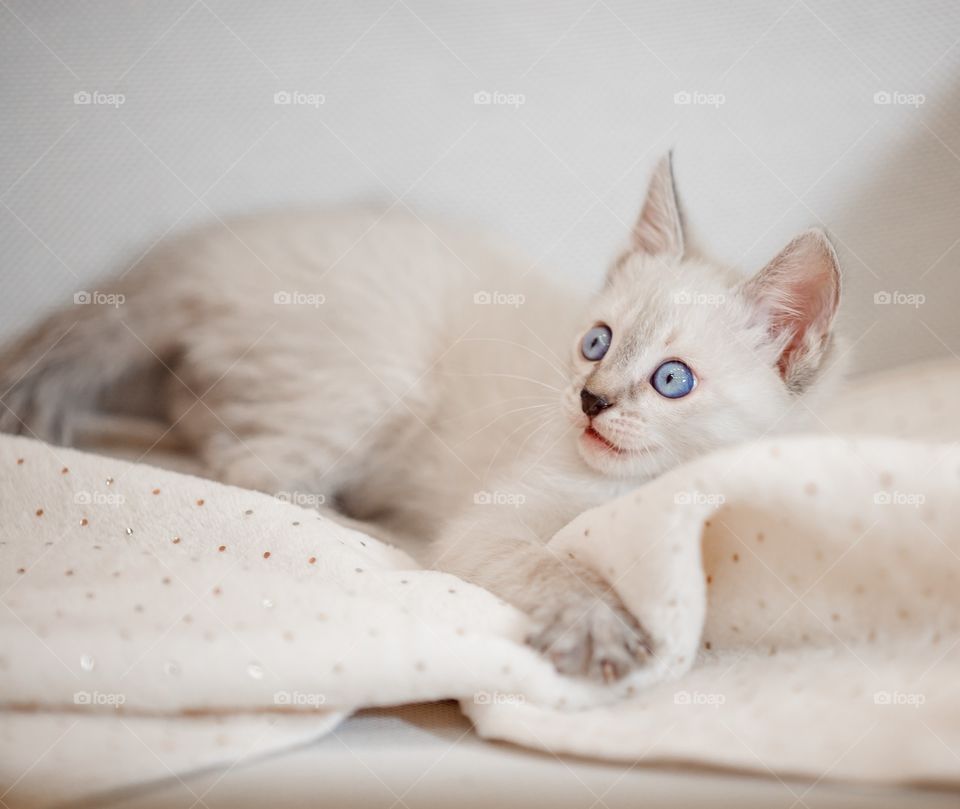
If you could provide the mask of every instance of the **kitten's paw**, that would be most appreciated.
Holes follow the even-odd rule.
[[[609,592],[602,597],[591,592],[573,591],[536,608],[532,615],[539,628],[527,639],[527,643],[550,659],[560,673],[573,676],[582,676],[605,682],[614,682],[646,664],[652,656],[652,646],[649,634],[618,599]]]

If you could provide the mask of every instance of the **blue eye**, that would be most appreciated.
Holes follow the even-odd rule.
[[[612,332],[607,326],[603,325],[592,327],[585,335],[581,344],[581,350],[584,357],[591,361],[598,361],[602,359],[608,351],[612,337]]]
[[[651,379],[651,383],[655,390],[665,397],[673,399],[681,398],[689,394],[694,388],[696,384],[696,379],[693,372],[685,363],[675,360],[671,360],[660,365],[654,373]]]

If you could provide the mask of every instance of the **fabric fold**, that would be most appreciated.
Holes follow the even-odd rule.
[[[530,627],[526,616],[484,590],[441,572],[422,570],[408,554],[305,508],[196,477],[14,437],[0,437],[0,706],[8,732],[0,735],[0,780],[19,789],[59,780],[120,785],[157,773],[133,764],[94,777],[89,756],[57,756],[56,749],[88,750],[131,735],[125,725],[162,728],[155,738],[180,738],[197,762],[230,759],[196,740],[200,720],[261,726],[273,719],[295,730],[277,737],[276,748],[310,733],[323,733],[358,708],[457,698],[482,735],[551,751],[617,760],[690,762],[756,771],[889,782],[960,783],[960,518],[960,449],[960,421],[942,406],[960,393],[960,372],[946,363],[891,372],[866,382],[821,424],[822,433],[761,440],[697,460],[574,520],[550,542],[560,559],[572,556],[606,576],[655,641],[649,667],[610,688],[561,677],[523,642]],[[24,738],[48,745],[49,753],[26,768]],[[51,729],[82,719],[61,741]],[[147,733],[143,756],[155,758]]]

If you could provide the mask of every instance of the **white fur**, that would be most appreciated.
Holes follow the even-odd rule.
[[[575,515],[706,451],[790,425],[799,396],[821,389],[818,372],[828,351],[833,310],[813,312],[814,325],[803,334],[803,390],[788,387],[779,365],[788,337],[776,330],[775,295],[759,299],[735,272],[685,253],[668,159],[659,165],[629,249],[612,268],[605,288],[590,302],[555,280],[528,273],[529,265],[472,233],[425,224],[411,215],[363,210],[258,217],[198,233],[155,252],[148,262],[101,290],[125,295],[122,307],[76,306],[56,315],[10,349],[0,377],[3,400],[0,427],[69,443],[77,410],[96,408],[104,391],[125,383],[144,387],[143,373],[161,363],[172,372],[152,396],[217,480],[264,491],[323,497],[352,518],[375,522],[386,531],[431,540],[434,564],[487,587],[535,616],[541,629],[530,642],[553,657],[560,670],[602,678],[620,677],[651,654],[649,639],[602,578],[573,559],[557,557],[545,542]],[[688,398],[667,400],[647,381],[661,361],[679,357],[694,369],[699,382]],[[592,423],[623,455],[587,438],[579,393],[585,385],[617,402]],[[614,332],[610,351],[601,363],[587,362],[578,351],[583,332],[602,321]],[[795,310],[797,293],[783,287],[806,271],[800,266],[777,283]],[[815,284],[835,283],[835,266]],[[784,277],[783,260],[768,277]]]

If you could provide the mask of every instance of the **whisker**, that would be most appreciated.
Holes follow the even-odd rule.
[[[514,379],[540,385],[558,393],[563,393],[562,389],[539,380],[520,375],[493,373],[469,373],[445,371],[444,374],[453,376],[472,377],[489,377]]]
[[[544,394],[536,395],[517,396],[490,402],[477,408],[461,412],[453,416],[435,421],[434,424],[443,424],[461,419],[474,414],[481,412],[490,408],[522,400],[534,400],[543,402],[548,404],[556,401],[554,397]]]
[[[520,321],[523,326],[557,361],[560,365],[564,365],[563,361],[543,339],[521,319]]]
[[[557,416],[553,416],[542,424],[537,428],[528,434],[516,451],[516,457],[521,457],[524,448],[533,437],[542,430],[556,422]]]
[[[499,415],[487,424],[456,443],[454,446],[458,446],[493,426],[497,421],[515,413],[537,409],[547,408],[553,406],[549,403],[546,403],[517,408],[506,412]]]
[[[535,414],[526,419],[507,435],[501,443],[491,459],[485,472],[484,481],[489,478],[490,471],[503,449],[516,432],[539,419],[539,414]]]
[[[543,459],[558,444],[567,437],[574,428],[571,424],[561,435],[556,441],[555,441],[521,474],[520,479],[522,480],[531,471],[538,466]]]
[[[460,342],[492,342],[501,343],[523,349],[527,351],[534,356],[542,360],[562,378],[566,380],[567,376],[566,371],[556,365],[549,359],[528,346],[521,343],[500,338],[486,338],[476,337],[474,338],[464,338]]]

